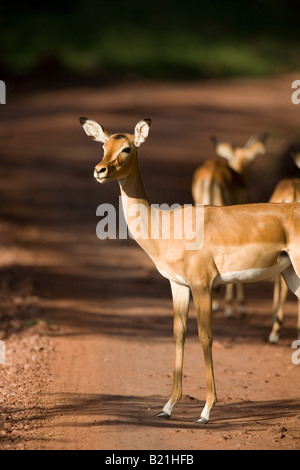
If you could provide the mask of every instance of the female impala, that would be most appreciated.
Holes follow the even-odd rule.
[[[183,358],[190,293],[192,293],[197,316],[199,337],[204,351],[206,378],[206,402],[200,418],[196,421],[203,424],[208,422],[211,409],[216,402],[216,396],[212,356],[212,324],[211,289],[214,284],[242,281],[255,281],[264,279],[281,272],[291,290],[300,298],[300,204],[255,204],[249,205],[216,207],[208,206],[203,207],[203,219],[197,229],[204,232],[203,244],[195,249],[187,249],[189,241],[184,233],[180,239],[176,236],[177,228],[175,220],[183,220],[176,215],[181,214],[187,219],[193,219],[195,225],[196,206],[185,212],[183,206],[174,210],[169,239],[147,237],[136,235],[136,241],[148,254],[161,274],[170,280],[173,300],[174,318],[175,364],[171,397],[162,410],[157,416],[169,418],[175,405],[182,396],[182,380]],[[137,150],[149,135],[150,119],[141,120],[136,126],[133,135],[125,133],[109,134],[97,122],[80,117],[80,122],[88,136],[103,144],[104,156],[101,162],[95,167],[94,176],[98,182],[103,183],[113,180],[118,180],[124,205],[124,214],[126,221],[130,224],[133,212],[132,208],[136,205],[145,207],[140,220],[140,228],[151,235],[150,225],[157,223],[157,217],[152,218],[152,209],[147,197],[139,171]]]
[[[284,313],[284,306],[287,296],[288,288],[282,276],[278,274],[275,279],[273,302],[273,324],[271,332],[269,336],[269,341],[274,344],[278,342],[279,338],[279,335],[283,321]],[[277,202],[287,203],[292,202],[300,202],[300,178],[287,178],[280,181],[276,186],[269,201],[274,203]],[[300,168],[300,153],[290,152],[292,153],[292,157],[297,167]],[[297,325],[298,339],[300,339],[300,303],[298,300],[298,320]]]
[[[214,158],[206,160],[194,173],[192,184],[192,193],[195,204],[201,204],[218,206],[250,203],[250,198],[248,189],[247,178],[250,165],[257,156],[265,153],[266,149],[265,144],[266,138],[266,134],[259,136],[253,136],[249,139],[244,147],[233,147],[230,142],[220,141],[213,137],[212,140],[217,155],[223,157],[224,160]],[[233,316],[233,283],[226,284],[225,307],[225,316],[229,318]],[[236,284],[237,296],[238,310],[242,315],[246,312],[243,286],[240,282]],[[212,292],[213,296],[213,311],[217,311],[219,307],[219,288],[215,287]]]

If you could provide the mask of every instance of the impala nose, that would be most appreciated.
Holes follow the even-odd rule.
[[[107,177],[108,171],[108,167],[106,166],[101,166],[103,167],[96,166],[94,172],[94,177],[97,178],[103,178]]]

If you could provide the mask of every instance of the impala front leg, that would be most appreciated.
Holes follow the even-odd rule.
[[[175,358],[172,393],[170,399],[166,404],[161,412],[156,415],[158,417],[168,418],[172,415],[172,410],[175,405],[180,399],[182,395],[182,376],[183,366],[184,346],[186,335],[187,321],[190,296],[190,288],[176,283],[170,280],[173,300],[173,312],[174,316],[173,320],[175,351]]]
[[[192,289],[197,318],[199,338],[202,346],[205,360],[206,382],[206,402],[200,418],[195,423],[207,423],[209,420],[210,411],[216,402],[217,400],[213,368],[212,349],[212,343],[213,339],[212,332],[212,317],[211,294],[209,286],[198,288]]]

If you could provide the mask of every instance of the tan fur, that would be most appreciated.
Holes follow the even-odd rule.
[[[216,207],[204,207],[204,218],[200,229],[204,231],[204,243],[198,250],[186,250],[188,239],[184,236],[177,240],[174,235],[174,226],[169,240],[159,239],[145,239],[137,237],[136,241],[147,252],[159,271],[169,278],[172,290],[174,314],[175,359],[172,394],[159,416],[170,417],[174,406],[182,396],[182,378],[184,343],[185,339],[190,293],[193,297],[197,316],[199,337],[202,345],[205,361],[206,383],[206,403],[198,422],[207,423],[211,409],[216,401],[216,395],[212,355],[212,325],[211,290],[214,280],[221,275],[240,270],[253,282],[253,270],[273,268],[281,262],[283,256],[289,256],[291,262],[286,263],[283,274],[297,296],[300,296],[300,204],[256,204],[240,206]],[[131,151],[117,167],[112,164],[118,154],[117,141],[121,147],[121,139],[116,140],[111,137],[105,143],[105,157],[97,166],[96,179],[101,182],[100,174],[105,173],[105,182],[118,178],[125,209],[125,219],[130,223],[128,211],[133,204],[139,203],[144,205],[146,211],[140,225],[147,224],[151,218],[151,207],[143,185],[138,166],[137,149],[133,145]],[[126,136],[129,145],[136,141],[140,144],[140,136],[144,141],[147,133],[145,127],[142,138],[139,129],[144,125],[150,126],[150,120],[145,120],[136,127],[134,136]],[[195,221],[196,207],[192,207],[185,215]],[[185,211],[182,206],[175,211]]]
[[[245,203],[249,202],[249,196],[245,178],[243,175],[238,173],[229,166],[228,162],[217,159],[209,159],[201,166],[196,170],[193,176],[192,189],[193,197],[195,204],[215,205],[219,206]]]

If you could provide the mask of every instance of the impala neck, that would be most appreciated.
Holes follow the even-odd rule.
[[[138,159],[136,157],[136,163],[134,167],[134,171],[127,177],[120,180],[119,181],[122,199],[124,197],[127,201],[128,207],[130,204],[143,203],[150,208],[150,204],[143,184],[139,169]]]
[[[154,254],[156,251],[157,240],[151,240],[151,206],[147,196],[139,170],[138,161],[136,157],[136,163],[134,167],[134,171],[126,178],[119,180],[120,189],[122,198],[122,203],[124,215],[127,225],[132,235],[138,244],[146,251],[150,254],[150,253]],[[137,232],[132,231],[132,227],[136,227]],[[136,211],[141,207],[141,211]]]

